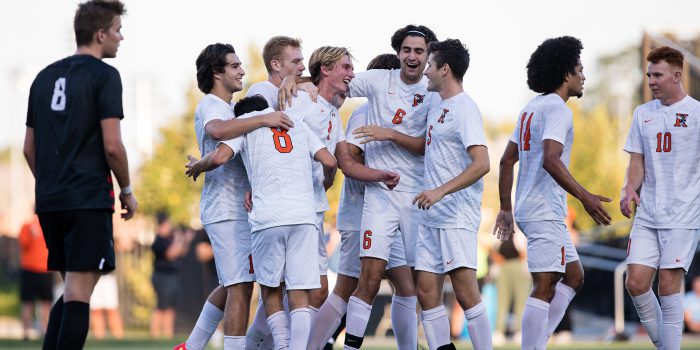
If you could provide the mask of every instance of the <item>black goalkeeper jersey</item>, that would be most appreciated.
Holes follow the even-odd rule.
[[[34,129],[35,145],[36,213],[77,209],[114,209],[114,195],[110,169],[105,158],[100,121],[106,118],[123,118],[121,77],[115,68],[90,55],[74,55],[55,62],[44,69],[35,78],[30,91],[26,125]]]

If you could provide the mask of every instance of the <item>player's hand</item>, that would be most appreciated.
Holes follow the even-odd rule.
[[[308,92],[309,96],[313,102],[317,102],[317,98],[319,90],[318,89],[316,85],[315,85],[311,82],[306,82],[297,85],[297,89],[303,91]],[[290,107],[291,105],[291,100],[290,102]]]
[[[398,184],[400,180],[400,175],[397,173],[389,171],[384,171],[382,175],[381,182],[382,182],[386,185],[389,190],[393,190]]]
[[[283,130],[287,130],[294,127],[294,123],[292,121],[287,115],[280,111],[276,111],[266,115],[262,118],[263,126],[273,128],[279,128]]]
[[[288,104],[291,108],[292,104],[292,98],[297,95],[297,91],[296,76],[290,75],[283,79],[279,89],[278,96],[278,106],[279,110],[284,110]]]
[[[357,139],[364,138],[359,144],[364,144],[373,141],[390,141],[392,138],[393,130],[375,125],[367,125],[362,127],[361,127],[354,130],[353,133],[356,136],[353,138]]]
[[[246,211],[250,213],[252,210],[253,204],[252,199],[252,195],[251,191],[246,191],[244,197],[244,206]]]
[[[187,156],[188,162],[184,165],[187,169],[185,172],[186,175],[193,178],[193,181],[196,181],[197,177],[201,174],[201,169],[199,169],[198,164],[198,159],[190,155]]]
[[[613,199],[602,196],[586,192],[580,200],[583,205],[585,210],[598,225],[609,225],[611,221],[611,217],[607,212],[601,202],[611,202]]]
[[[120,215],[124,220],[128,220],[132,218],[138,208],[138,203],[135,197],[132,192],[128,194],[120,193],[119,198],[121,205],[121,209],[125,211]]]
[[[514,228],[514,221],[512,211],[506,210],[500,210],[497,216],[495,226],[493,231],[493,235],[497,238],[502,241],[508,240],[515,231]]]
[[[634,202],[638,208],[640,204],[640,199],[636,191],[630,188],[624,187],[621,194],[620,207],[621,212],[626,218],[631,218],[632,210],[633,209],[631,203]]]
[[[417,204],[420,209],[427,210],[434,204],[440,201],[444,196],[443,192],[438,188],[430,190],[427,190],[420,193],[413,199],[413,204]]]

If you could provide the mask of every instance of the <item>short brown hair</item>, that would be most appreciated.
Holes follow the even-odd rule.
[[[320,75],[322,65],[328,68],[332,68],[343,56],[348,55],[352,60],[352,56],[347,48],[341,47],[324,46],[315,50],[312,54],[309,60],[309,71],[314,84],[318,84],[322,75]]]
[[[301,41],[302,40],[284,36],[275,36],[268,40],[263,49],[262,56],[268,73],[272,72],[272,68],[271,63],[272,60],[281,60],[284,53],[285,47],[301,48]]]
[[[666,61],[670,65],[675,66],[681,69],[683,68],[684,55],[680,51],[667,46],[660,46],[650,51],[646,58],[651,63],[655,64],[662,60]]]
[[[78,46],[89,45],[92,41],[94,33],[101,29],[108,30],[112,23],[114,17],[123,15],[126,11],[124,4],[117,0],[92,0],[79,4],[74,19],[74,29],[76,42]]]

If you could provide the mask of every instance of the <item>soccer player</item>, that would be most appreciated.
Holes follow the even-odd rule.
[[[413,203],[424,210],[421,217],[416,249],[417,292],[422,311],[421,315],[426,337],[430,349],[456,349],[450,341],[450,330],[448,317],[442,301],[444,277],[449,275],[458,302],[464,311],[472,344],[474,349],[491,349],[491,330],[485,307],[481,300],[476,278],[477,258],[477,242],[483,187],[482,177],[490,170],[488,154],[480,111],[475,103],[464,90],[462,82],[470,61],[469,52],[459,40],[450,39],[430,44],[430,54],[425,74],[428,79],[428,90],[439,94],[441,101],[432,105],[428,117],[425,152],[424,190],[414,198]]]
[[[573,139],[573,113],[565,104],[570,97],[582,97],[585,78],[580,60],[582,45],[578,39],[565,36],[544,41],[531,56],[527,66],[527,83],[531,90],[541,94],[532,99],[522,110],[514,131],[500,161],[499,186],[501,209],[497,217],[494,234],[502,240],[507,239],[514,231],[511,198],[514,164],[520,161],[515,199],[515,221],[527,238],[528,268],[533,278],[533,289],[526,303],[522,323],[522,349],[544,349],[548,339],[560,321],[567,307],[583,283],[583,270],[564,222],[566,215],[566,192],[577,198],[596,223],[606,225],[610,224],[610,217],[601,202],[610,202],[611,199],[591,193],[578,183],[569,171],[568,167]]]
[[[215,170],[208,173],[205,179],[200,204],[201,220],[211,241],[221,287],[211,293],[188,340],[174,349],[198,350],[204,348],[222,317],[224,321],[224,349],[241,349],[245,347],[245,332],[247,327],[250,299],[255,278],[251,257],[251,238],[247,212],[243,205],[245,192],[251,190],[241,158],[237,157]],[[195,130],[201,154],[207,154],[216,148],[218,139],[227,131],[227,137],[236,137],[261,127],[273,127],[287,128],[294,124],[280,112],[239,120],[234,119],[233,107],[231,102],[233,93],[242,90],[242,78],[245,73],[232,45],[218,43],[207,46],[199,55],[196,62],[198,87],[205,95],[195,110]]]
[[[209,171],[228,161],[235,154],[241,154],[252,187],[253,207],[249,217],[252,234],[252,247],[257,281],[261,286],[267,319],[276,349],[285,348],[300,349],[306,347],[311,325],[308,291],[320,287],[318,275],[318,238],[310,156],[322,163],[326,174],[333,173],[337,162],[304,122],[292,114],[292,120],[298,126],[287,130],[276,128],[260,128],[236,139],[224,141],[214,150],[203,157],[200,161],[190,158],[187,174],[195,178],[203,171]],[[262,96],[252,96],[239,101],[234,112],[244,120],[272,110]],[[283,308],[280,282],[283,278],[289,297],[290,323]]]
[[[42,349],[83,349],[89,326],[89,302],[93,289],[101,274],[115,269],[112,227],[112,214],[115,209],[111,170],[122,189],[119,197],[123,211],[121,217],[127,220],[133,217],[138,205],[130,184],[127,155],[121,137],[120,122],[123,117],[121,79],[117,70],[101,60],[115,57],[123,37],[121,33],[121,17],[125,12],[124,5],[118,1],[91,0],[80,4],[75,14],[74,23],[77,50],[75,54],[53,63],[39,72],[32,85],[29,98],[24,146],[24,155],[36,181],[36,208],[48,250],[48,269],[60,271],[65,283],[64,293],[52,307]]]
[[[631,155],[625,184],[622,188],[620,206],[622,214],[629,218],[632,214],[631,203],[636,203],[637,210],[628,242],[627,273],[626,285],[642,323],[655,346],[660,349],[680,349],[683,326],[683,298],[680,293],[684,278],[692,261],[697,246],[700,230],[700,173],[696,170],[700,160],[700,125],[696,122],[700,112],[700,102],[687,95],[682,84],[684,55],[679,51],[663,45],[651,51],[646,58],[649,63],[647,71],[648,81],[654,100],[641,105],[634,111],[634,115],[624,150]],[[658,269],[659,301],[651,290],[652,282]]]

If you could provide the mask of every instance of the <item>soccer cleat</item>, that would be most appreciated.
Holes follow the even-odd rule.
[[[184,342],[180,344],[175,346],[173,349],[174,350],[187,350],[186,345],[186,343]]]

